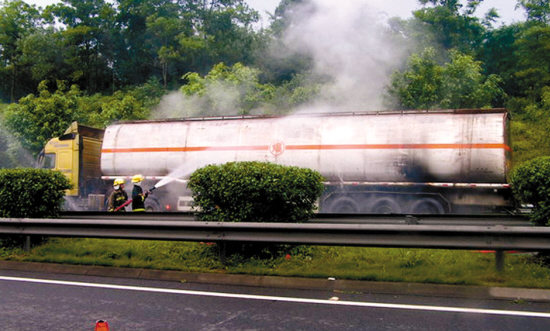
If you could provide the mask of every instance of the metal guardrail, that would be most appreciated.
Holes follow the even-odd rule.
[[[128,219],[93,220],[89,219],[0,219],[0,233],[75,237],[118,238],[160,240],[268,242],[286,244],[330,245],[353,246],[427,248],[472,249],[517,250],[550,250],[550,228],[540,227],[470,226],[397,225],[393,224],[336,224],[254,223],[223,223],[179,221],[151,221]]]
[[[256,242],[288,244],[377,247],[387,247],[449,249],[497,250],[497,269],[503,269],[503,251],[508,250],[537,251],[550,249],[550,228],[543,227],[471,226],[373,224],[327,224],[309,223],[305,224],[283,223],[218,223],[190,221],[156,221],[125,218],[124,220],[116,219],[0,219],[0,233],[29,236],[36,235],[68,237],[110,238],[129,239],[161,240],[225,242]]]
[[[524,215],[494,214],[460,215],[436,215],[428,214],[424,215],[392,214],[383,215],[379,214],[317,214],[305,224],[315,223],[336,224],[395,224],[426,225],[459,225],[482,226],[500,225],[507,226],[530,226],[529,218]],[[126,219],[164,221],[198,221],[193,212],[176,212],[168,213],[164,212],[130,213],[86,212],[63,212],[60,219],[84,219],[95,220],[102,219],[106,220],[111,219],[122,220]]]

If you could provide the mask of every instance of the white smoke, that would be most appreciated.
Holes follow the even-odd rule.
[[[13,136],[5,126],[4,121],[0,113],[0,168],[34,167],[36,164],[35,159],[30,152],[25,149],[17,138]]]
[[[404,61],[404,47],[393,41],[388,32],[384,21],[388,17],[369,4],[372,0],[310,0],[311,4],[302,6],[293,11],[295,15],[290,26],[285,35],[286,45],[293,51],[309,55],[314,61],[314,73],[331,77],[331,83],[325,86],[317,103],[330,105],[348,111],[380,110],[385,87],[394,68]]]
[[[405,47],[389,34],[386,14],[373,7],[374,0],[310,0],[308,4],[298,6],[292,12],[291,23],[284,35],[284,47],[272,47],[270,56],[275,59],[287,57],[297,53],[306,55],[313,60],[313,70],[309,73],[311,81],[318,81],[319,77],[323,77],[322,87],[318,97],[311,103],[292,112],[325,112],[382,110],[383,96],[393,70],[403,63],[406,56]],[[186,96],[180,90],[165,96],[154,112],[153,118],[178,118],[185,117],[235,115],[240,114],[241,91],[235,86],[227,86],[221,83],[207,85],[206,92],[201,96]],[[267,109],[260,108],[249,112],[253,114],[263,114]]]
[[[164,96],[156,107],[151,118],[179,118],[190,117],[211,116],[234,115],[238,114],[238,97],[233,89],[227,89],[219,88],[209,90],[207,96],[201,96],[197,95],[189,96],[180,91],[175,91]],[[211,100],[217,100],[213,104]]]
[[[195,109],[199,109],[200,98],[196,97],[187,97],[180,91],[175,91],[163,96],[161,100],[154,110],[151,117],[154,119],[161,118],[171,118],[190,117],[198,115],[198,111]]]
[[[220,81],[212,83],[207,83],[204,93],[201,95],[187,95],[180,91],[176,91],[163,96],[160,102],[155,108],[152,114],[152,118],[178,118],[191,117],[214,116],[223,116],[238,115],[243,113],[243,88]],[[263,109],[255,109],[247,113],[251,114],[264,114]]]

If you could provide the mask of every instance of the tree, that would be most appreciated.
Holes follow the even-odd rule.
[[[152,109],[159,103],[160,99],[165,92],[161,84],[153,76],[145,84],[132,88],[117,91],[111,95],[96,94],[91,96],[82,95],[77,98],[80,110],[78,116],[80,123],[90,126],[99,128],[103,128],[117,121],[140,120],[149,118]]]
[[[514,153],[514,158],[515,162],[520,163],[541,155],[550,155],[550,136],[546,133],[550,132],[550,87],[544,87],[542,91],[541,103],[536,103],[528,104],[516,118],[512,126],[513,134],[516,139],[513,141]]]
[[[421,5],[433,4],[433,7],[426,7],[413,12],[414,18],[422,22],[428,29],[435,38],[437,45],[441,45],[445,50],[456,49],[467,54],[472,54],[478,49],[483,40],[485,29],[483,25],[477,17],[473,15],[480,4],[483,0],[467,0],[466,8],[461,12],[463,6],[460,0],[418,0]],[[489,24],[497,15],[495,11],[491,10],[486,16],[485,24]]]
[[[71,68],[70,78],[72,83],[76,83],[90,93],[94,93],[109,87],[112,83],[112,66],[114,62],[114,52],[111,44],[114,35],[119,33],[115,30],[114,17],[115,11],[110,3],[100,0],[64,0],[64,4],[59,4],[48,6],[45,11],[45,15],[49,15],[51,20],[55,17],[66,27],[61,31],[65,44],[65,64]]]
[[[550,3],[546,0],[518,0],[518,5],[517,3],[516,8],[522,7],[526,11],[527,15],[527,20],[536,22],[541,23],[549,23],[550,19]]]
[[[187,73],[184,78],[188,80],[187,84],[182,86],[181,90],[185,95],[190,96],[194,95],[200,97],[204,100],[206,111],[211,112],[207,115],[230,114],[249,114],[251,110],[262,106],[273,98],[273,94],[275,89],[272,85],[266,84],[260,84],[258,79],[259,71],[245,66],[239,63],[229,67],[222,63],[218,63],[206,76],[202,77],[197,73]]]
[[[520,60],[517,41],[520,37],[524,27],[523,22],[510,25],[506,25],[496,29],[488,30],[483,46],[478,52],[477,58],[483,62],[483,71],[485,75],[498,74],[503,80],[502,88],[507,95],[512,96],[517,96],[522,95],[519,79],[516,75],[517,70],[517,66]],[[497,106],[504,106],[505,103],[503,99]]]
[[[256,34],[252,29],[252,24],[258,20],[258,13],[254,11],[242,0],[218,0],[212,1],[194,0],[184,1],[162,0],[118,0],[117,26],[121,27],[121,37],[114,40],[117,45],[116,67],[121,80],[126,84],[142,84],[151,76],[161,77],[166,88],[188,72],[207,73],[215,63],[222,62],[232,64],[239,62],[248,63],[252,61],[253,50],[257,44]]]
[[[186,18],[192,21],[198,36],[206,41],[207,47],[204,48],[202,69],[210,68],[216,63],[223,62],[231,65],[239,62],[247,64],[252,62],[252,56],[258,41],[251,25],[259,20],[259,16],[258,12],[252,9],[246,4],[244,0],[214,0],[206,2],[202,0],[188,0],[186,6]]]
[[[76,120],[80,121],[78,97],[81,93],[77,86],[73,86],[68,90],[64,82],[57,82],[57,91],[53,94],[49,92],[47,87],[48,81],[43,81],[38,88],[40,94],[38,98],[32,94],[19,100],[19,104],[11,104],[4,113],[6,125],[12,134],[22,142],[23,147],[32,153],[36,154],[41,150],[46,142],[53,137],[61,135],[72,122]]]
[[[184,38],[191,35],[193,31],[192,27],[189,22],[178,17],[178,12],[176,8],[171,12],[177,14],[169,17],[154,14],[146,18],[148,32],[149,30],[152,36],[151,41],[154,48],[157,52],[157,61],[160,65],[162,73],[163,84],[166,89],[168,84],[169,76],[182,76],[175,72],[176,63],[184,58],[183,54],[186,50],[181,48],[182,44],[179,42],[180,38]]]
[[[0,99],[13,102],[25,95],[36,92],[36,88],[41,80],[63,80],[79,86],[88,94],[113,92],[118,88],[145,84],[151,77],[159,77],[166,89],[183,83],[181,77],[188,72],[207,73],[213,65],[222,61],[230,65],[239,62],[251,64],[262,40],[252,27],[260,16],[242,0],[217,0],[213,1],[195,0],[184,1],[180,0],[64,0],[43,10],[17,0],[5,1],[0,10],[0,59],[3,64],[0,68]]]
[[[544,25],[536,24],[525,29],[516,43],[518,49],[519,65],[516,66],[516,76],[522,89],[523,96],[527,97],[530,102],[540,102],[542,94],[542,89],[550,84],[550,59],[548,56],[548,50],[550,47],[550,26]]]
[[[443,97],[439,104],[440,108],[487,108],[494,107],[498,101],[504,94],[500,86],[502,80],[498,75],[492,74],[486,77],[482,73],[482,63],[474,60],[472,56],[463,54],[457,51],[451,51],[451,62],[445,65],[443,71]]]
[[[255,65],[262,70],[262,80],[270,82],[279,85],[288,83],[296,76],[305,73],[313,67],[313,62],[310,56],[303,53],[291,51],[284,40],[284,32],[293,25],[295,20],[300,19],[296,14],[304,8],[311,8],[312,4],[310,0],[282,0],[274,12],[270,17],[271,22],[268,30],[262,35],[260,35],[260,46],[256,50]],[[285,53],[285,57],[280,55]]]
[[[13,102],[21,95],[21,91],[26,85],[18,86],[27,75],[21,64],[21,50],[17,42],[25,36],[33,33],[36,29],[40,21],[39,13],[34,5],[31,6],[22,1],[14,1],[10,2],[5,2],[0,9],[0,61],[2,65],[0,69],[0,98]]]
[[[120,30],[118,35],[114,37],[113,42],[115,50],[113,65],[116,73],[116,77],[122,86],[143,84],[153,73],[153,64],[151,60],[154,56],[154,49],[153,53],[146,46],[150,37],[146,22],[148,16],[155,12],[154,2],[158,0],[116,0],[117,12],[115,18],[115,24]]]
[[[137,99],[130,93],[125,93],[121,91],[117,91],[112,96],[100,98],[100,111],[92,114],[89,119],[90,124],[95,127],[105,127],[117,121],[142,120],[148,118],[150,111],[150,109],[144,105],[142,101]]]
[[[281,37],[285,31],[292,23],[293,19],[295,19],[294,15],[297,9],[301,6],[311,5],[311,0],[281,0],[279,4],[276,8],[274,13],[270,17],[271,23],[270,28],[274,36]]]
[[[474,61],[472,56],[456,51],[451,51],[451,61],[442,66],[435,61],[435,52],[431,47],[419,55],[412,55],[408,62],[407,67],[403,72],[395,71],[388,89],[389,104],[395,108],[405,109],[460,108],[475,108],[492,107],[504,94],[500,87],[501,79],[496,75],[483,76],[480,61]]]
[[[323,84],[323,82],[327,79],[308,73],[306,74],[297,74],[293,75],[291,80],[286,82],[276,87],[274,99],[270,102],[277,113],[282,114],[290,113],[299,107],[309,103],[319,97]]]
[[[435,59],[435,50],[432,48],[428,48],[420,54],[413,54],[409,59],[406,70],[402,72],[394,72],[388,90],[391,97],[390,103],[395,105],[390,108],[415,109],[429,109],[437,106],[442,94],[442,69]]]
[[[38,86],[39,82],[45,80],[55,81],[62,80],[70,75],[71,71],[66,68],[65,61],[65,57],[64,53],[65,43],[60,33],[56,33],[53,29],[38,29],[33,33],[21,38],[18,43],[21,50],[21,61],[22,65],[29,69],[33,81],[36,82],[35,86]]]

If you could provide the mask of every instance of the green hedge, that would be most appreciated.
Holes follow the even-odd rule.
[[[530,215],[533,224],[539,226],[550,226],[550,156],[545,156],[534,159],[525,163],[520,166],[512,173],[511,180],[512,187],[515,198],[520,202],[526,204],[531,204],[534,206],[533,211]]]
[[[323,190],[323,178],[318,172],[308,169],[278,165],[264,162],[232,162],[221,165],[210,165],[196,170],[192,175],[188,184],[193,193],[194,202],[201,210],[199,216],[203,221],[230,222],[301,222],[306,221],[312,217],[315,209],[315,204]]]
[[[59,172],[43,169],[25,169],[0,169],[0,217],[5,218],[53,218],[59,216],[64,202],[65,190],[72,187],[66,176]]]

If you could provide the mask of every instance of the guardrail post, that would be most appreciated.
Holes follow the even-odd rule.
[[[25,252],[29,253],[31,249],[31,237],[29,236],[25,236],[24,247]]]
[[[227,251],[227,243],[225,242],[217,242],[216,245],[218,248],[218,256],[221,264],[224,265],[226,264],[227,257],[226,259]]]
[[[500,273],[503,272],[504,268],[504,251],[502,250],[496,250],[495,253],[496,270]]]

